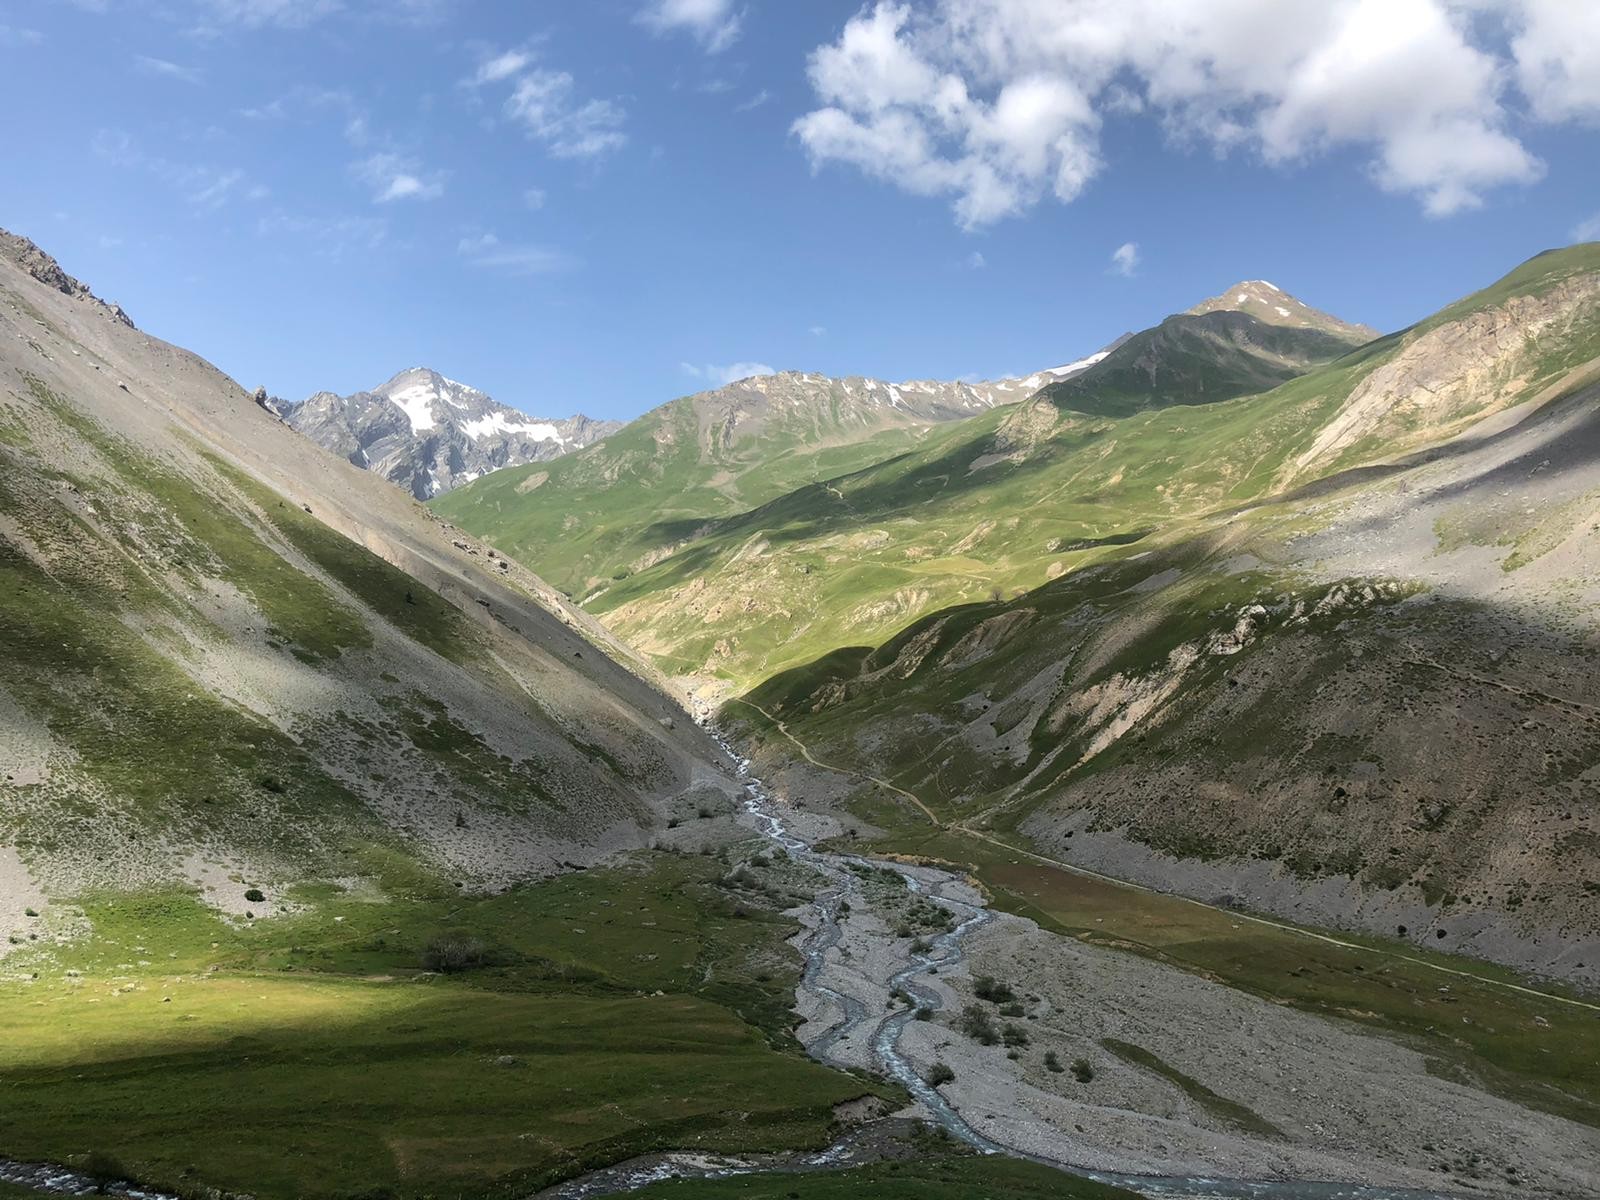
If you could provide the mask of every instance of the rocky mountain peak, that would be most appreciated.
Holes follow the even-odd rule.
[[[1187,310],[1184,315],[1201,315],[1222,311],[1242,312],[1266,324],[1292,328],[1316,329],[1353,341],[1371,340],[1379,335],[1371,326],[1350,323],[1310,306],[1266,279],[1243,280]]]
[[[503,467],[548,460],[589,444],[619,427],[615,422],[595,421],[581,414],[563,418],[533,417],[499,402],[481,390],[449,378],[427,366],[405,369],[374,389],[343,396],[325,390],[286,410],[288,424],[356,465],[381,474],[425,500]]]

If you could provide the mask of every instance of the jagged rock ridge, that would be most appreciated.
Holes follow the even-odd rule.
[[[565,418],[533,417],[499,402],[483,392],[422,366],[400,373],[378,388],[343,396],[324,390],[297,404],[275,402],[272,406],[293,428],[356,465],[380,475],[425,500],[504,467],[546,461],[588,445],[620,427],[617,422],[595,420],[580,414]]]

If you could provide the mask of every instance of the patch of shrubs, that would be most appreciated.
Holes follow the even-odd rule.
[[[1057,1074],[1065,1072],[1065,1068],[1062,1064],[1058,1055],[1054,1050],[1046,1052],[1043,1060],[1045,1068],[1051,1072]]]
[[[1091,1082],[1095,1078],[1095,1073],[1091,1064],[1085,1058],[1077,1058],[1072,1063],[1071,1070],[1076,1080],[1081,1083]]]
[[[424,969],[444,974],[459,973],[484,966],[488,960],[487,946],[477,937],[464,931],[447,931],[437,935],[423,946],[421,958]]]
[[[263,892],[258,888],[251,888],[246,890],[244,894],[244,899],[249,902],[254,903],[261,903],[265,902],[266,898]]]
[[[955,1080],[955,1073],[949,1065],[942,1062],[937,1062],[930,1067],[925,1079],[929,1086],[936,1088]]]
[[[984,1045],[996,1045],[1000,1040],[1000,1034],[988,1010],[977,1004],[966,1005],[956,1022],[957,1029]]]
[[[979,998],[997,1005],[1016,1000],[1015,994],[1009,986],[988,975],[979,975],[974,982],[974,992]]]

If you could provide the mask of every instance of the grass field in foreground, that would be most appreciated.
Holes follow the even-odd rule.
[[[91,1154],[111,1157],[142,1182],[181,1189],[214,1186],[263,1198],[523,1196],[545,1181],[656,1149],[755,1151],[818,1146],[829,1138],[833,1104],[885,1088],[811,1063],[785,1031],[798,960],[782,941],[792,926],[749,900],[737,901],[720,888],[718,859],[659,854],[629,868],[586,872],[488,899],[420,894],[378,903],[330,893],[301,913],[234,925],[209,914],[191,895],[101,898],[84,905],[97,928],[91,941],[28,964],[39,976],[0,982],[0,1154],[28,1161],[81,1162]],[[419,946],[441,928],[464,929],[488,946],[489,966],[449,978],[419,971]]]
[[[651,1186],[632,1194],[644,1200],[860,1200],[863,1196],[876,1200],[1133,1200],[1133,1193],[1078,1178],[1033,1163],[994,1157],[937,1157],[911,1162],[888,1162],[840,1171],[805,1175],[776,1173],[710,1181],[674,1181]]]
[[[989,889],[996,907],[1028,918],[1054,932],[1153,958],[1264,998],[1320,1014],[1350,1019],[1384,1033],[1399,1035],[1429,1058],[1431,1069],[1537,1109],[1600,1127],[1600,1012],[1507,989],[1520,979],[1506,969],[1378,938],[1341,932],[1331,935],[1357,948],[1347,948],[1295,931],[1253,921],[1244,916],[1066,871],[955,833],[943,832],[930,836],[901,838],[888,848],[964,865]]]

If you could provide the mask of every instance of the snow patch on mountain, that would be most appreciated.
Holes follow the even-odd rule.
[[[376,389],[347,396],[321,391],[300,404],[283,407],[284,419],[294,428],[363,469],[373,470],[425,501],[500,468],[548,460],[592,443],[620,427],[616,422],[598,422],[581,415],[563,419],[535,417],[500,403],[484,392],[421,366],[404,371]]]

